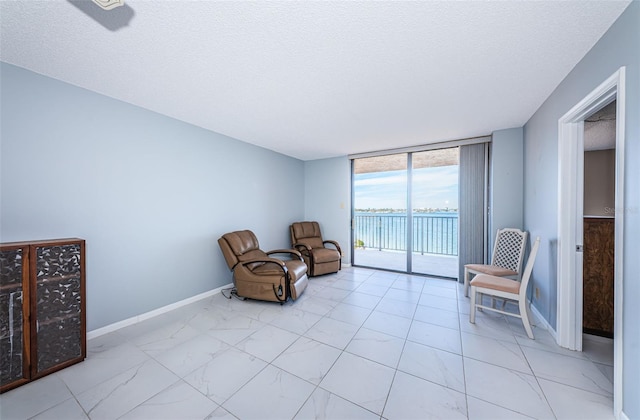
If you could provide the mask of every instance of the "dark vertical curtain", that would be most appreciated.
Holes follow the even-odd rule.
[[[470,145],[460,146],[459,163],[459,236],[458,240],[459,254],[459,282],[464,281],[464,265],[474,263],[485,263],[486,201],[486,167],[488,142]]]

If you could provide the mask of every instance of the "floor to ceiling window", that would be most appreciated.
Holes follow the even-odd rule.
[[[413,227],[412,268],[410,272],[448,277],[456,277],[458,269],[458,203],[459,147],[412,153],[412,209]]]
[[[457,277],[458,267],[458,147],[352,159],[353,193],[353,224],[352,228],[353,260],[354,265],[446,277]]]
[[[407,201],[408,153],[358,159],[354,159],[352,164],[353,172],[354,211],[353,224],[354,264],[357,265],[401,271],[407,271]]]

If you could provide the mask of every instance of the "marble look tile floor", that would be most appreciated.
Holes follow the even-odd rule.
[[[612,386],[613,359],[611,346],[597,341],[585,342],[585,352],[574,352],[559,348],[546,330],[534,328],[535,340],[528,339],[519,320],[485,311],[478,314],[476,325],[468,322],[469,304],[457,282],[346,266],[340,273],[312,278],[308,288],[298,301],[284,304],[228,299],[219,294],[89,341],[86,361],[11,391],[0,396],[0,419],[13,419],[313,419],[407,419],[411,418],[470,419],[604,419],[613,418]]]

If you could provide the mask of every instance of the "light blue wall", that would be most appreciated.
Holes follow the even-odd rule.
[[[230,283],[231,275],[224,262],[216,241],[225,232],[246,228],[255,231],[264,249],[289,247],[288,224],[304,217],[304,162],[214,133],[2,62],[1,69],[1,169],[0,238],[1,242],[78,236],[87,240],[87,310],[89,331],[99,328]]]
[[[305,162],[305,219],[318,221],[321,226],[324,239],[337,240],[343,252],[343,263],[351,263],[350,231],[351,204],[350,171],[350,160],[346,157],[337,157],[339,158],[325,159]]]
[[[523,128],[513,128],[492,132],[490,178],[490,185],[491,197],[490,204],[491,214],[489,242],[489,254],[492,251],[497,229],[508,228],[523,228],[524,182],[524,155]]]
[[[624,218],[624,248],[623,261],[624,289],[623,326],[624,348],[623,401],[625,414],[632,419],[640,418],[640,330],[640,307],[636,303],[640,293],[640,282],[637,277],[640,269],[640,184],[640,68],[640,1],[631,3],[622,15],[564,80],[527,123],[524,130],[525,150],[525,227],[534,235],[539,235],[543,238],[533,274],[534,285],[540,288],[541,297],[533,303],[554,328],[556,324],[557,255],[558,161],[558,120],[580,101],[622,66],[626,66],[626,83],[625,174],[624,185],[625,195]]]

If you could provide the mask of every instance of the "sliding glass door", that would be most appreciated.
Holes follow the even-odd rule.
[[[412,268],[411,272],[446,277],[457,277],[458,267],[458,181],[459,174],[458,157],[459,147],[412,153],[412,181],[411,185],[413,238],[412,249]]]
[[[353,160],[353,190],[354,194],[353,215],[353,228],[354,264],[363,266],[400,271],[407,271],[407,171],[407,154],[396,154]]]
[[[453,148],[353,159],[352,169],[353,173],[353,265],[447,277],[457,277],[458,203],[458,147]]]

